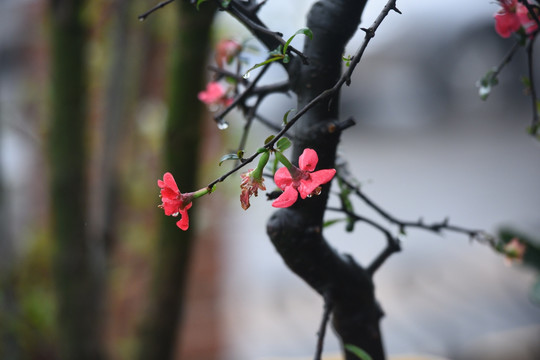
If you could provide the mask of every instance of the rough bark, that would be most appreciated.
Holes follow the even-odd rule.
[[[350,344],[360,347],[376,360],[385,358],[379,326],[382,313],[375,299],[373,281],[368,272],[350,257],[340,255],[330,247],[322,235],[323,218],[328,198],[329,183],[323,187],[322,194],[296,203],[290,208],[277,211],[270,219],[267,225],[267,231],[274,245],[290,269],[298,275],[320,294],[325,296],[332,304],[333,325],[343,345]],[[332,87],[341,76],[342,60],[345,45],[358,28],[366,1],[350,0],[321,0],[314,4],[308,16],[307,26],[313,31],[313,41],[307,40],[303,52],[309,59],[309,66],[301,65],[298,60],[289,70],[294,90],[298,97],[298,109],[302,108],[315,97],[325,90]],[[296,124],[295,140],[292,158],[297,160],[305,148],[315,149],[319,156],[318,169],[335,168],[336,149],[341,135],[337,132],[333,132],[329,125],[339,120],[339,96],[335,96],[330,102],[323,102],[312,109]],[[349,360],[358,359],[352,354],[345,351],[345,358]]]
[[[174,174],[181,191],[192,191],[196,189],[199,152],[199,142],[202,136],[203,107],[196,95],[204,86],[206,57],[208,53],[209,35],[215,8],[209,4],[203,4],[198,12],[187,0],[174,3],[179,9],[179,26],[176,32],[178,37],[174,49],[171,79],[171,86],[164,152],[165,160],[164,169]],[[139,359],[173,359],[176,341],[182,321],[182,312],[196,225],[195,211],[190,209],[190,230],[185,232],[175,226],[175,219],[163,216],[155,264],[149,308],[143,323]]]
[[[52,86],[51,121],[49,137],[52,218],[54,246],[54,265],[55,283],[58,301],[58,319],[61,359],[98,360],[104,358],[103,345],[101,335],[102,320],[103,256],[88,238],[87,226],[86,133],[87,108],[86,103],[86,66],[85,55],[86,33],[82,13],[84,2],[80,0],[53,0],[50,4]]]

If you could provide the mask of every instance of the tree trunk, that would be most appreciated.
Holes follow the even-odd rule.
[[[166,128],[164,147],[164,170],[173,173],[181,191],[196,191],[197,181],[197,171],[199,167],[199,142],[202,136],[202,122],[204,118],[204,107],[197,98],[197,93],[203,88],[206,73],[205,66],[207,57],[210,31],[215,9],[210,3],[205,3],[198,11],[186,1],[180,1],[173,4],[179,8],[179,28],[175,29],[178,37],[174,48],[169,100],[169,111]],[[176,219],[163,216],[156,258],[148,311],[143,322],[141,346],[138,358],[142,360],[151,359],[173,359],[176,341],[182,321],[182,313],[196,224],[195,210],[190,210],[190,230],[184,232],[175,226]]]
[[[371,276],[349,256],[342,256],[331,248],[322,235],[323,218],[328,198],[329,183],[323,187],[321,195],[299,201],[290,208],[277,211],[270,219],[267,226],[267,231],[274,245],[290,269],[302,278],[314,289],[332,304],[333,325],[343,345],[350,344],[360,347],[376,360],[385,358],[379,325],[382,313],[375,299],[373,282]],[[321,0],[314,4],[308,16],[308,27],[313,31],[313,41],[306,40],[304,53],[309,59],[309,65],[290,66],[290,71],[293,88],[298,97],[298,109],[302,108],[320,93],[334,85],[340,77],[343,62],[341,58],[346,44],[357,30],[366,1],[350,0]],[[334,168],[337,148],[340,136],[338,131],[332,132],[329,125],[339,120],[339,96],[335,96],[330,102],[323,102],[309,111],[296,125],[293,159],[297,160],[305,148],[311,148],[317,151],[319,158],[318,169]],[[349,360],[358,359],[355,355],[345,351],[345,358]]]
[[[85,56],[86,34],[82,13],[84,2],[80,0],[54,0],[50,3],[52,87],[52,114],[49,137],[52,217],[54,248],[54,265],[55,283],[58,301],[58,318],[61,359],[98,360],[104,358],[102,333],[103,257],[99,246],[89,241],[87,230],[86,138],[86,61]]]

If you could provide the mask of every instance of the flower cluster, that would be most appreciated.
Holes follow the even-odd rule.
[[[181,194],[172,174],[168,172],[163,175],[163,180],[158,180],[158,185],[160,189],[160,195],[162,203],[159,207],[164,209],[165,215],[175,217],[179,215],[181,216],[180,220],[176,223],[179,228],[183,230],[187,230],[189,226],[189,219],[187,211],[191,208],[192,205],[193,193]]]
[[[223,85],[218,82],[214,82],[207,83],[207,86],[205,90],[198,93],[198,99],[207,105],[213,110],[214,108],[216,109],[222,106],[229,106],[233,102],[233,98],[229,96],[228,92]]]
[[[232,87],[226,87],[221,83],[217,81],[210,81],[207,85],[205,90],[199,92],[198,99],[207,105],[211,111],[215,111],[221,108],[230,106],[233,102],[233,98],[231,93]],[[235,57],[237,57],[242,50],[242,45],[233,40],[226,39],[221,41],[216,45],[215,59],[216,63],[220,69],[223,69],[224,65],[232,62]]]
[[[185,231],[189,228],[189,219],[187,211],[192,207],[192,201],[195,199],[210,193],[214,190],[207,187],[208,188],[203,188],[194,192],[186,193],[181,193],[171,173],[168,172],[163,175],[163,180],[158,180],[157,183],[160,189],[160,195],[162,202],[158,207],[164,209],[165,215],[174,217],[181,216],[180,220],[175,224],[181,229]]]
[[[302,199],[315,195],[320,194],[320,186],[329,182],[334,176],[337,170],[333,169],[327,169],[314,171],[318,162],[318,156],[315,150],[307,148],[303,152],[299,159],[299,168],[293,165],[283,167],[277,170],[274,176],[275,183],[284,192],[272,203],[272,207],[285,208],[290,206],[296,202],[299,194]]]
[[[506,38],[510,37],[514,33],[523,28],[526,34],[529,35],[537,30],[538,26],[531,16],[526,6],[520,3],[516,0],[500,0],[498,1],[502,8],[494,15],[495,21],[495,30],[501,37]]]
[[[233,40],[228,39],[224,39],[219,42],[216,47],[215,58],[216,63],[219,68],[223,68],[224,64],[226,63],[228,64],[232,62],[234,58],[238,56],[242,49],[243,48],[241,44]]]
[[[279,151],[275,150],[276,158],[286,166],[277,170],[274,175],[274,180],[276,184],[283,192],[271,205],[277,208],[285,208],[294,204],[298,200],[298,193],[302,199],[320,194],[322,185],[330,182],[336,173],[336,169],[326,169],[315,171],[318,160],[318,156],[315,150],[307,148],[299,158],[299,167],[292,165],[286,157]],[[188,210],[192,207],[192,200],[214,191],[209,188],[204,188],[195,192],[181,193],[171,173],[167,172],[163,176],[163,180],[157,180],[160,191],[161,203],[159,207],[164,209],[165,215],[175,217],[180,215],[180,219],[176,224],[181,230],[187,230],[189,226]],[[240,198],[242,209],[247,210],[250,206],[250,199],[251,195],[258,196],[258,190],[265,191],[263,171],[269,159],[270,151],[264,149],[259,160],[258,166],[241,175],[241,193]]]

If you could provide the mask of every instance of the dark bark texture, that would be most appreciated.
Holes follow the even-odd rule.
[[[370,274],[349,256],[339,254],[329,246],[322,234],[323,217],[328,198],[329,183],[320,195],[298,202],[290,208],[277,211],[268,221],[267,230],[271,240],[289,268],[304,280],[315,290],[331,302],[333,326],[343,345],[350,344],[360,347],[376,360],[385,357],[379,326],[379,322],[383,314],[375,299],[373,282]],[[298,98],[298,109],[302,108],[320,93],[334,85],[340,79],[343,62],[341,58],[346,44],[358,28],[366,1],[350,0],[321,0],[314,4],[308,16],[307,26],[313,31],[313,41],[307,40],[303,52],[309,59],[309,65],[303,65],[298,59],[289,69],[290,78]],[[293,159],[297,159],[306,147],[317,151],[319,158],[318,169],[334,168],[340,134],[332,125],[339,121],[339,95],[329,101],[324,101],[310,110],[296,125]],[[358,359],[355,355],[345,351],[345,358],[349,360]]]
[[[204,118],[204,107],[197,98],[197,92],[204,87],[206,57],[208,53],[209,36],[215,8],[209,4],[204,4],[198,12],[188,1],[180,1],[173,4],[179,8],[179,26],[176,31],[178,37],[174,49],[171,78],[170,77],[169,109],[164,147],[165,170],[173,173],[181,191],[191,191],[196,189],[199,164],[199,142],[202,136],[202,122]],[[162,360],[173,359],[180,327],[182,323],[182,313],[186,285],[187,281],[196,225],[194,211],[190,209],[190,231],[182,231],[176,227],[175,223],[178,219],[162,216],[160,237],[155,262],[153,281],[149,302],[149,308],[143,321],[141,343],[138,358],[142,360],[151,359],[158,359]]]

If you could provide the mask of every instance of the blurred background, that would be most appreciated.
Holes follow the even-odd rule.
[[[156,4],[150,1],[102,0],[85,4],[79,15],[85,28],[86,106],[83,139],[87,154],[81,157],[85,179],[85,231],[92,235],[102,228],[102,294],[84,293],[90,301],[103,298],[100,314],[107,357],[113,359],[143,358],[149,325],[162,285],[171,287],[159,276],[168,260],[155,254],[167,253],[167,230],[175,241],[192,244],[186,268],[180,267],[166,280],[179,285],[179,297],[169,305],[184,312],[164,311],[172,320],[172,355],[178,359],[221,359],[228,360],[312,357],[323,305],[320,297],[287,269],[265,235],[265,221],[273,211],[263,195],[255,199],[247,212],[240,208],[238,183],[233,177],[220,186],[218,192],[195,202],[191,235],[184,235],[160,209],[156,180],[172,167],[173,160],[194,149],[167,140],[179,112],[188,121],[200,123],[198,133],[202,134],[193,189],[178,180],[181,191],[192,191],[206,185],[225,169],[216,166],[221,156],[237,146],[244,122],[237,112],[231,114],[227,131],[218,130],[209,113],[187,104],[179,111],[174,72],[177,56],[196,52],[190,45],[178,49],[179,34],[194,28],[175,2],[139,23],[137,16]],[[449,216],[451,223],[498,234],[503,228],[538,240],[540,232],[540,191],[540,143],[525,132],[531,118],[529,100],[519,79],[527,74],[525,56],[516,56],[500,77],[500,82],[486,102],[480,100],[475,83],[493,66],[497,65],[513,44],[494,33],[492,16],[498,7],[490,1],[398,1],[402,15],[391,14],[378,31],[354,76],[351,86],[343,89],[341,115],[355,117],[357,125],[344,134],[340,151],[367,194],[397,218],[438,222]],[[58,315],[61,311],[55,269],[59,248],[51,183],[56,170],[50,166],[55,113],[50,72],[54,56],[50,38],[55,19],[46,0],[1,0],[0,10],[0,359],[57,359],[62,352]],[[420,353],[455,359],[540,359],[540,306],[533,304],[531,290],[538,281],[538,272],[517,264],[506,266],[500,254],[459,234],[410,231],[403,239],[403,251],[392,257],[376,276],[377,295],[386,315],[381,322],[388,354]],[[339,222],[325,231],[331,244],[365,264],[385,245],[379,234],[361,225],[348,234]],[[313,1],[271,1],[264,6],[260,16],[270,27],[289,35],[304,26],[305,13]],[[218,13],[210,34],[210,45],[222,38],[249,39],[249,35],[223,13]],[[276,95],[261,106],[267,118],[280,121],[287,110],[295,107],[294,99]],[[371,0],[365,10],[362,27],[371,24],[385,3]],[[256,125],[246,151],[254,150],[271,131],[260,125]],[[182,81],[193,100],[205,83]],[[336,339],[329,332],[325,348],[329,354],[340,352]],[[285,76],[275,65],[266,79],[269,84]],[[380,221],[373,212],[358,201],[356,210]],[[265,57],[264,51],[246,54],[251,63]],[[361,39],[361,34],[350,42],[347,52],[353,54]],[[204,47],[205,56],[211,63],[213,55]],[[293,44],[301,48],[300,36]],[[187,286],[181,279],[189,273]],[[328,219],[339,217],[328,212]]]

